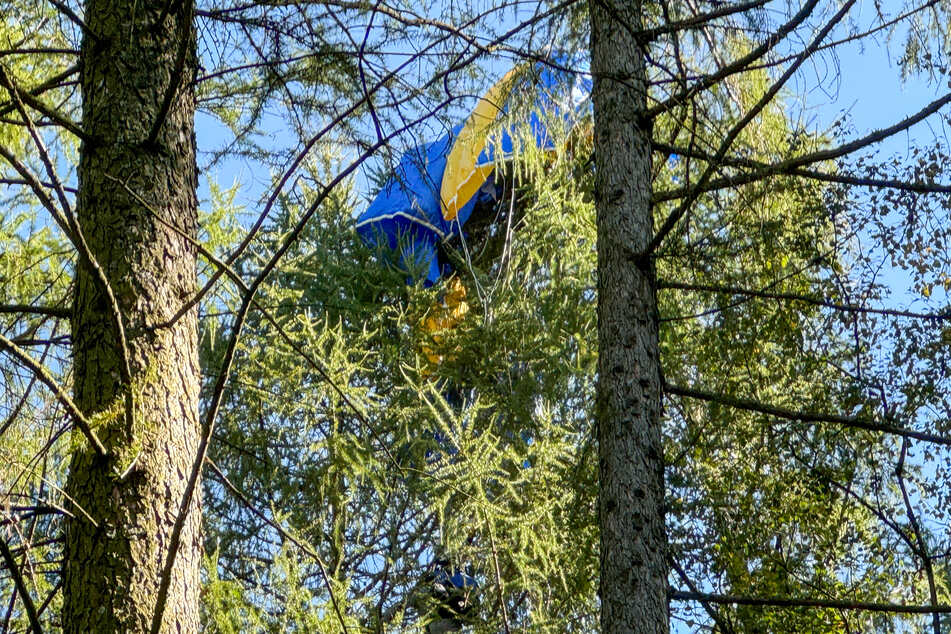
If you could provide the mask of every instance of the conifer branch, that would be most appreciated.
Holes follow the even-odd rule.
[[[676,210],[669,214],[653,237],[643,253],[638,254],[636,260],[652,255],[669,233],[706,189],[714,173],[719,167],[720,162],[740,134],[773,99],[803,63],[812,56],[821,43],[831,31],[848,13],[854,5],[856,0],[847,0],[833,17],[828,21],[805,49],[796,58],[779,78],[773,82],[752,108],[729,130],[716,152],[713,161],[708,165],[695,186],[691,187]]]
[[[711,603],[729,605],[739,605],[769,608],[823,608],[843,610],[862,611],[902,614],[951,614],[951,605],[913,605],[813,598],[757,597],[686,591],[671,588],[668,594],[670,601],[705,601]]]
[[[885,433],[951,447],[951,437],[923,432],[883,422],[856,417],[791,410],[747,399],[737,398],[705,391],[677,386],[667,383],[664,387],[664,391],[669,394],[722,404],[732,408],[759,413],[777,418],[808,423],[826,423],[868,431]]]
[[[85,239],[77,218],[70,205],[60,180],[57,175],[52,161],[40,136],[37,132],[20,98],[20,93],[0,65],[0,85],[4,86],[10,95],[13,102],[26,124],[44,167],[58,197],[68,230],[67,235],[77,249],[82,260],[91,270],[98,282],[109,304],[112,324],[116,331],[116,346],[120,362],[120,374],[128,390],[131,386],[132,378],[130,357],[125,329],[120,308],[108,278],[92,252]],[[127,416],[130,423],[133,414],[131,404],[131,394],[126,403]]]
[[[810,0],[786,23],[751,52],[724,66],[715,73],[705,76],[687,89],[669,97],[665,100],[647,111],[646,116],[652,119],[676,106],[681,105],[694,96],[732,75],[749,70],[750,64],[761,58],[782,41],[808,18],[818,4],[818,0]]]
[[[446,32],[381,78],[361,96],[310,137],[274,186],[258,217],[248,230],[244,238],[228,257],[226,261],[230,266],[245,252],[263,226],[284,189],[318,142],[348,118],[360,111],[377,92],[383,90],[410,67],[413,57],[418,57],[438,47],[450,38],[464,33],[465,29],[477,24],[482,16],[476,16],[460,26],[430,24],[431,19],[424,22]],[[466,67],[485,53],[493,50],[521,29],[560,13],[580,0],[563,0],[557,4],[536,14],[488,42],[469,36],[468,42],[476,51],[460,59],[443,72],[437,73],[419,88],[425,90],[445,81],[451,73]],[[353,162],[353,169],[406,130],[430,117],[435,112],[451,104],[456,99],[448,92],[446,99],[430,111],[419,116],[380,138]],[[204,297],[219,280],[224,271],[218,269],[194,297],[182,306],[168,322],[173,324]],[[322,201],[337,183],[336,178],[318,198]],[[361,2],[352,3],[353,8],[366,9],[366,5]],[[295,242],[300,231],[296,231],[287,246]],[[309,219],[317,208],[310,208],[306,215]],[[347,2],[335,2],[340,6]]]
[[[37,97],[47,91],[60,86],[67,79],[80,71],[80,64],[77,63],[60,73],[50,78],[38,85],[22,94],[27,94],[31,97]],[[0,117],[16,111],[16,107],[14,103],[10,102],[0,107]]]
[[[17,304],[0,304],[0,314],[28,314],[67,319],[71,317],[71,309],[52,306],[44,306]]]
[[[310,547],[302,542],[259,509],[229,480],[211,458],[206,458],[206,463],[219,480],[250,512],[275,530],[285,539],[289,541],[314,560],[318,567],[323,581],[328,593],[335,612],[343,632],[348,631],[344,617],[334,591],[325,565],[319,554]]]
[[[632,32],[636,37],[643,40],[653,40],[660,36],[703,27],[716,19],[729,16],[759,8],[767,4],[767,0],[749,0],[744,3],[724,4],[711,11],[675,21],[670,21],[662,26],[648,28]]]
[[[747,289],[738,287],[683,283],[668,281],[662,281],[658,283],[658,290],[665,289],[704,292],[729,295],[736,295],[766,299],[799,302],[832,309],[844,312],[869,314],[935,321],[951,320],[951,311],[936,313],[923,313],[894,309],[882,309],[834,302],[815,296],[790,293],[772,292],[767,290]]]
[[[951,92],[933,101],[914,114],[891,126],[873,132],[856,140],[834,147],[795,157],[743,173],[702,182],[689,189],[678,192],[664,192],[655,202],[684,198],[693,200],[702,193],[753,183],[773,176],[789,174],[797,169],[813,164],[837,159],[880,142],[909,128],[936,113],[951,101]],[[715,155],[711,160],[710,168],[714,168],[723,161],[722,157],[718,159]]]
[[[49,120],[65,129],[84,142],[88,142],[92,139],[80,128],[78,124],[59,112],[54,108],[46,104],[39,98],[21,90],[14,83],[12,79],[6,72],[2,65],[0,65],[0,85],[7,89],[13,97],[13,102],[16,106],[17,99],[27,106],[46,116]]]
[[[484,510],[483,511],[483,519],[488,527],[493,563],[497,591],[498,603],[500,610],[505,633],[511,634],[509,623],[509,619],[504,598],[504,582],[502,576],[498,558],[498,552],[493,529]]]

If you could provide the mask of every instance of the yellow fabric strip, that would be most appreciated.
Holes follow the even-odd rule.
[[[518,65],[503,76],[479,101],[462,128],[448,155],[442,182],[440,196],[442,203],[442,213],[445,220],[455,220],[459,210],[471,199],[492,173],[494,165],[477,166],[478,158],[485,148],[487,132],[502,111],[501,107],[511,88],[511,80],[520,68]]]

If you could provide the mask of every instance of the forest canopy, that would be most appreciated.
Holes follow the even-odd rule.
[[[935,632],[950,628],[948,503],[951,433],[951,228],[946,141],[948,16],[941,3],[698,2],[414,3],[0,0],[0,631],[67,632]],[[868,124],[843,88],[864,54],[909,93],[880,95],[880,123]],[[476,178],[452,209],[439,187],[460,154]],[[394,222],[391,235],[363,230],[370,216]]]

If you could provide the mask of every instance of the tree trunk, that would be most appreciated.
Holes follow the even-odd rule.
[[[96,432],[109,452],[109,459],[100,459],[82,445],[74,450],[66,489],[75,516],[66,527],[63,622],[66,632],[148,632],[169,540],[195,456],[199,437],[198,407],[199,379],[196,312],[192,309],[172,325],[155,327],[169,321],[196,290],[196,251],[188,241],[158,221],[155,216],[189,236],[196,236],[197,216],[193,82],[196,66],[191,0],[88,0],[83,17],[88,27],[82,46],[83,131],[88,135],[80,154],[77,218],[92,259],[81,257],[77,267],[72,327],[76,404],[97,423]],[[189,509],[165,607],[163,632],[197,632],[199,628],[200,504],[196,494]],[[126,334],[125,352],[114,314],[119,313]],[[165,98],[171,86],[178,86],[168,104]]]
[[[663,462],[660,424],[662,393],[659,359],[655,272],[651,257],[641,257],[652,240],[650,122],[645,116],[646,100],[645,50],[631,34],[641,28],[641,5],[639,1],[607,0],[590,2],[595,154],[595,197],[598,243],[598,316],[599,356],[596,413],[598,426],[600,481],[599,508],[601,535],[601,623],[603,633],[664,633],[669,632],[666,591]]]

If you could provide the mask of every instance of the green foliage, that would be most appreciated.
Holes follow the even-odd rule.
[[[437,344],[419,325],[444,288],[406,287],[405,274],[385,267],[358,240],[351,226],[352,197],[343,191],[327,202],[259,296],[290,341],[259,315],[254,315],[242,343],[240,362],[219,431],[215,460],[261,508],[285,509],[287,526],[318,549],[334,587],[346,588],[349,607],[367,627],[417,628],[430,584],[424,579],[436,554],[477,566],[479,632],[500,628],[499,596],[503,596],[512,625],[535,623],[547,631],[561,631],[566,620],[590,623],[596,610],[597,551],[591,491],[595,491],[593,465],[577,463],[578,449],[590,450],[586,401],[592,387],[594,311],[592,300],[594,229],[583,186],[566,180],[575,167],[571,157],[525,156],[519,167],[522,184],[539,174],[535,188],[522,187],[506,260],[479,267],[479,253],[470,252],[473,264],[460,273],[469,292],[470,316]],[[252,605],[271,608],[263,619],[273,628],[293,609],[284,599],[289,590],[270,565],[255,563],[264,553],[277,553],[279,537],[226,497],[216,495],[213,480],[206,496],[214,519],[209,537],[219,551],[219,568],[240,579],[262,579],[246,597]],[[326,601],[328,592],[311,557],[295,553],[310,592]],[[266,254],[301,212],[288,205],[259,248]],[[446,360],[433,369],[422,348],[439,345]]]
[[[352,230],[357,194],[353,181],[335,188],[260,289],[243,332],[209,455],[230,481],[206,472],[204,502],[206,526],[203,621],[209,632],[338,632],[340,614],[353,631],[417,631],[436,616],[431,574],[439,557],[474,571],[472,631],[590,632],[597,629],[598,540],[596,451],[591,409],[596,377],[596,252],[589,140],[583,126],[549,153],[524,142],[517,160],[497,165],[507,195],[495,213],[469,225],[467,240],[444,245],[467,291],[468,315],[458,326],[436,336],[421,325],[442,305],[449,285],[411,286],[385,255],[366,248]],[[663,364],[667,384],[715,393],[714,400],[668,397],[664,422],[670,557],[701,590],[765,597],[824,596],[923,603],[929,599],[894,472],[895,441],[831,424],[807,424],[732,407],[728,399],[747,399],[790,410],[878,417],[948,433],[950,349],[946,319],[911,320],[839,310],[834,306],[887,299],[874,264],[883,259],[907,274],[921,310],[945,311],[951,278],[947,201],[900,190],[866,195],[790,176],[780,175],[702,195],[657,254]],[[297,39],[291,51],[277,37],[257,52],[227,37],[227,18],[208,27],[222,45],[202,53],[211,70],[199,82],[199,100],[234,134],[234,144],[212,158],[241,154],[282,166],[288,157],[275,149],[268,109],[288,105],[298,117],[278,142],[299,143],[339,95],[356,91],[354,61],[327,44],[337,31],[322,26],[303,34],[315,7],[259,6],[246,21],[255,35],[281,20]],[[69,451],[62,411],[27,371],[4,358],[0,368],[0,466],[4,512],[47,503],[75,513],[59,492]],[[0,205],[0,304],[68,307],[74,255],[23,188],[10,190]],[[767,70],[732,76],[686,107],[654,122],[656,140],[709,153],[772,82]],[[322,155],[277,206],[233,268],[247,281],[258,273],[332,176],[365,112],[359,109],[317,145]],[[812,609],[780,610],[722,607],[717,616],[738,632],[900,632],[921,626],[921,618]],[[784,100],[776,100],[739,136],[732,156],[769,163],[827,146],[835,137],[807,134],[790,120]],[[55,632],[60,523],[51,515],[23,516],[15,542],[33,546],[18,553],[37,597],[53,596],[43,624]],[[243,292],[224,276],[200,303],[206,398],[214,384]],[[24,312],[0,315],[2,331],[25,341],[62,384],[71,381],[64,320]],[[937,521],[923,528],[925,543],[945,544],[937,523],[948,521],[947,454],[928,448],[904,473],[915,503]],[[241,189],[210,184],[210,203],[200,220],[202,246],[224,260],[250,226]],[[66,46],[75,36],[33,28],[54,10],[40,2],[15,2],[4,13],[0,46]],[[930,182],[943,171],[945,152],[939,147],[913,151],[912,163],[867,160],[819,169]],[[695,182],[708,165],[699,157],[657,155],[654,188],[659,195]],[[445,96],[443,84],[416,90],[395,79],[388,85],[398,123]],[[62,71],[65,57],[27,54],[0,58],[20,85]],[[24,128],[0,121],[0,143],[36,165]],[[704,632],[712,617],[675,603],[673,616]],[[732,58],[750,51],[750,42],[732,34],[717,42],[718,52]],[[939,601],[948,602],[948,569],[937,564]],[[581,39],[586,17],[578,4],[567,18]],[[873,257],[858,247],[863,226],[880,250]],[[75,157],[71,141],[55,140],[64,167]],[[655,205],[656,225],[677,207],[676,199]],[[66,87],[46,97],[68,109],[73,101]],[[208,282],[218,266],[204,261],[198,281]],[[15,606],[9,626],[26,628],[25,615]],[[0,605],[17,605],[4,578]],[[286,65],[258,65],[261,56],[286,60]],[[512,119],[535,100],[522,95]],[[466,82],[479,84],[481,74],[468,68]],[[908,58],[926,59],[919,42]],[[382,56],[392,43],[370,42]],[[687,584],[675,569],[671,585]],[[433,365],[427,348],[444,359]]]
[[[58,442],[64,431],[62,410],[51,394],[42,387],[28,369],[4,359],[0,366],[0,512],[3,518],[21,517],[16,535],[0,525],[1,536],[14,552],[37,602],[50,595],[53,603],[42,619],[45,627],[53,628],[58,614],[59,597],[56,592],[59,552],[58,543],[45,538],[57,531],[56,507],[62,502],[60,488],[64,480],[68,453],[66,443]],[[28,210],[7,211],[0,206],[0,305],[37,305],[64,306],[72,264],[70,251],[56,234],[40,224],[35,215]],[[60,382],[68,378],[68,353],[63,347],[63,338],[69,331],[64,320],[20,313],[0,313],[0,333],[23,344]],[[0,603],[10,607],[8,627],[12,630],[27,628],[26,613],[18,602],[11,603],[12,586],[6,578],[0,585]]]
[[[75,60],[68,56],[36,52],[42,50],[68,49],[74,44],[73,35],[59,23],[57,7],[35,0],[4,0],[0,5],[2,17],[0,23],[0,65],[19,92],[33,90],[40,82],[36,78],[46,78],[64,73]],[[32,164],[35,153],[26,127],[18,122],[20,117],[9,117],[13,104],[7,91],[0,88],[0,145],[25,162]],[[76,104],[68,87],[54,87],[43,95],[41,100],[47,104],[56,104],[56,108],[68,113]],[[58,148],[75,161],[77,146],[76,141],[71,135],[55,133],[55,139]],[[0,174],[13,174],[11,167],[4,160],[0,165]]]
[[[884,537],[877,517],[860,503],[870,481],[885,469],[894,449],[893,443],[867,433],[845,432],[835,425],[802,424],[728,406],[729,397],[755,401],[791,411],[816,412],[841,411],[855,392],[855,380],[846,370],[856,359],[841,315],[812,303],[789,301],[779,297],[820,297],[831,303],[849,304],[838,281],[851,275],[844,242],[829,211],[826,190],[819,184],[792,178],[778,177],[701,197],[673,240],[667,241],[658,259],[660,294],[662,364],[668,383],[720,395],[720,400],[669,399],[667,432],[668,530],[672,557],[708,590],[743,596],[862,596],[871,601],[889,596],[903,563],[890,556],[899,541],[894,536]],[[817,149],[825,142],[789,127],[778,101],[748,127],[737,141],[736,153],[768,164],[797,153]],[[774,611],[745,607],[719,609],[720,616],[739,631],[839,631],[856,625],[854,618],[832,610]],[[717,147],[717,131],[727,129],[769,86],[765,72],[753,72],[713,93],[707,107],[723,114],[710,128],[711,141],[673,129],[680,146]],[[706,164],[681,158],[662,166],[655,189],[661,191],[698,178]],[[664,218],[680,201],[658,205],[657,218]],[[743,291],[767,291],[777,298],[756,298]],[[882,632],[903,620],[882,621]],[[681,586],[686,582],[675,574],[673,581]]]
[[[473,629],[492,633],[507,625],[539,631],[591,630],[597,614],[596,468],[590,428],[595,360],[595,240],[584,139],[552,155],[525,147],[516,163],[501,170],[514,199],[506,200],[490,229],[448,249],[468,292],[469,314],[461,324],[435,339],[420,325],[442,299],[446,286],[406,287],[405,278],[359,244],[350,227],[352,201],[345,191],[326,203],[260,296],[291,341],[257,315],[245,338],[215,457],[261,508],[287,509],[287,524],[317,548],[336,588],[346,588],[348,608],[367,628],[413,629],[426,620],[427,573],[436,555],[474,567],[479,580]],[[666,413],[671,553],[693,578],[718,591],[759,596],[888,596],[907,560],[893,556],[896,540],[882,536],[880,521],[846,491],[863,489],[881,470],[890,446],[868,434],[777,420],[720,405],[671,399]],[[853,359],[841,324],[813,304],[756,300],[733,293],[660,290],[663,359],[667,381],[793,409],[834,410],[854,393],[854,382],[836,370]],[[836,278],[846,265],[822,187],[787,177],[702,197],[689,220],[659,255],[658,276],[664,282],[837,298]],[[227,498],[210,495],[220,568],[237,579],[262,579],[244,588],[251,605],[271,607],[272,624],[289,614],[282,580],[252,556],[278,550],[281,539]],[[829,610],[768,611],[743,607],[720,612],[739,631],[838,631],[859,621]],[[822,143],[789,128],[779,107],[767,111],[740,143],[753,159],[773,160]],[[659,165],[656,190],[684,183],[686,160]],[[309,557],[296,553],[311,592],[325,602],[328,590]],[[277,242],[301,210],[287,205],[268,235]],[[732,120],[730,95],[722,94],[723,126]],[[746,86],[743,99],[756,100],[766,84]],[[444,360],[434,368],[422,350],[435,347]],[[879,619],[883,632],[902,619]]]
[[[58,625],[60,598],[57,584],[61,553],[56,535],[59,528],[58,514],[64,509],[61,491],[68,459],[68,438],[62,408],[31,371],[0,353],[0,536],[11,549],[35,603],[47,607],[40,617],[42,625],[52,632]],[[61,310],[69,307],[69,290],[74,258],[73,251],[57,230],[52,229],[28,190],[4,185],[0,187],[0,305],[9,308],[0,312],[0,333],[28,351],[32,358],[45,366],[48,374],[64,385],[69,381],[68,322],[63,318],[25,310],[17,312],[8,307],[50,307]],[[70,60],[62,56],[31,54],[39,47],[68,47],[68,37],[54,18],[57,10],[47,3],[14,0],[0,3],[0,65],[19,91],[33,89],[40,79],[65,70]],[[27,129],[16,116],[7,90],[0,90],[0,148],[18,157],[22,163],[34,169],[40,163]],[[29,623],[21,599],[15,595],[7,570],[0,584],[1,628],[7,631],[27,630]],[[49,132],[45,142],[68,154],[76,149],[71,139]],[[69,109],[69,89],[53,89],[47,97],[64,109]],[[5,160],[0,160],[0,179],[18,180],[22,176]]]

